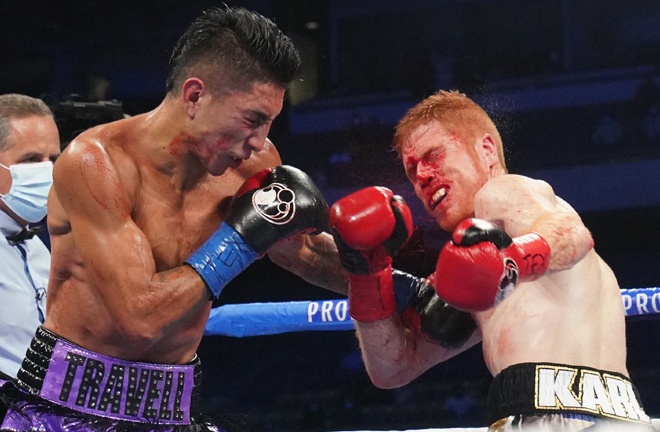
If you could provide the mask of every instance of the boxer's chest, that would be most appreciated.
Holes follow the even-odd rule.
[[[162,271],[178,266],[211,235],[223,220],[232,197],[243,182],[243,178],[235,173],[229,173],[219,177],[213,177],[189,190],[182,191],[171,188],[155,188],[143,187],[134,214],[134,219],[149,241],[158,271]]]

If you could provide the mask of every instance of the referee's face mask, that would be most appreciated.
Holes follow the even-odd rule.
[[[5,194],[0,194],[2,201],[18,216],[28,222],[35,223],[43,219],[47,213],[47,198],[53,181],[52,177],[53,165],[54,164],[50,161],[35,163],[26,163],[16,164],[8,166],[0,164],[1,167],[10,171],[12,182],[10,190]]]

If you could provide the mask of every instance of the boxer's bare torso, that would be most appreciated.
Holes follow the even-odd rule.
[[[211,306],[201,280],[193,282],[194,278],[178,278],[180,273],[193,271],[180,265],[219,226],[230,199],[245,179],[261,169],[281,163],[275,149],[269,141],[263,151],[254,154],[237,169],[229,169],[217,178],[201,170],[189,184],[182,183],[184,177],[169,163],[169,152],[176,151],[175,144],[155,142],[142,115],[98,128],[79,142],[64,156],[56,176],[61,181],[50,197],[49,229],[52,237],[53,253],[48,315],[45,326],[59,335],[91,350],[120,358],[165,363],[181,363],[191,360],[201,338]],[[63,200],[85,200],[67,206],[73,214],[69,214],[62,205]],[[191,282],[200,285],[195,296],[188,295]],[[62,177],[77,176],[62,182]]]
[[[49,201],[49,228],[52,239],[52,264],[46,327],[58,335],[90,350],[122,359],[160,363],[185,363],[191,361],[202,337],[211,306],[210,295],[202,280],[191,267],[182,264],[212,233],[222,221],[232,197],[246,179],[263,169],[282,164],[278,152],[266,136],[271,122],[281,108],[283,88],[259,83],[247,93],[232,94],[207,103],[207,130],[190,121],[175,98],[170,97],[152,112],[97,127],[82,134],[64,151],[54,171],[54,184]],[[340,292],[347,289],[330,235],[308,236],[298,235],[281,242],[268,252],[273,261],[311,282]],[[227,119],[220,126],[214,125],[215,116]]]
[[[514,238],[532,230],[542,235],[555,251],[570,251],[555,254],[551,259],[549,271],[536,281],[521,283],[498,307],[474,314],[482,331],[484,359],[491,373],[496,375],[507,366],[528,362],[549,362],[587,366],[628,375],[626,365],[624,310],[617,281],[612,271],[593,249],[588,235],[577,214],[568,204],[556,196],[548,184],[520,176],[506,175],[490,180],[477,196],[476,216],[498,222]]]

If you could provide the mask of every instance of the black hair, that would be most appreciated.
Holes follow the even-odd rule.
[[[300,58],[297,50],[290,39],[269,19],[257,13],[238,7],[225,6],[221,8],[215,7],[208,9],[192,23],[181,37],[175,46],[169,62],[169,70],[166,86],[167,93],[177,91],[187,77],[195,75],[212,83],[220,79],[223,84],[231,86],[245,86],[257,82],[275,83],[285,88],[296,76],[300,67]]]

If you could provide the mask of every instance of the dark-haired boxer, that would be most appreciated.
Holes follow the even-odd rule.
[[[367,370],[375,386],[386,388],[402,386],[449,357],[481,340],[485,363],[495,378],[488,395],[488,412],[492,431],[525,430],[570,431],[585,430],[653,430],[627,372],[624,312],[617,281],[610,267],[594,252],[592,236],[577,213],[543,181],[507,173],[500,134],[485,111],[462,93],[441,91],[413,107],[397,124],[394,147],[401,157],[408,178],[425,207],[441,228],[454,234],[441,251],[432,283],[439,299],[460,310],[470,312],[479,328],[459,349],[444,345],[391,312],[391,307],[382,313],[371,313],[356,326]],[[399,204],[385,205],[363,191],[348,201],[341,200],[330,208],[337,243],[344,241],[348,248],[339,247],[344,263],[354,261],[357,251],[371,263],[366,272],[382,288],[384,251],[389,253],[401,212]],[[374,311],[391,302],[389,289],[359,289],[367,295],[350,295],[352,309]],[[352,275],[350,290],[367,284],[354,284]],[[376,234],[367,237],[359,228]],[[348,264],[347,270],[358,273]]]
[[[78,136],[63,153],[54,168],[54,184],[49,203],[49,228],[52,239],[52,266],[46,322],[37,332],[18,373],[18,390],[8,382],[3,389],[3,400],[12,402],[0,429],[7,431],[50,430],[85,431],[188,431],[219,430],[199,414],[196,402],[199,392],[200,364],[196,354],[212,304],[228,282],[266,252],[277,263],[317,285],[345,293],[346,282],[330,234],[309,235],[327,226],[327,205],[313,182],[299,169],[282,165],[277,150],[266,137],[273,120],[281,111],[286,87],[299,70],[300,58],[292,43],[271,21],[246,9],[225,7],[209,9],[190,26],[172,52],[165,99],[153,111],[91,129]]]

